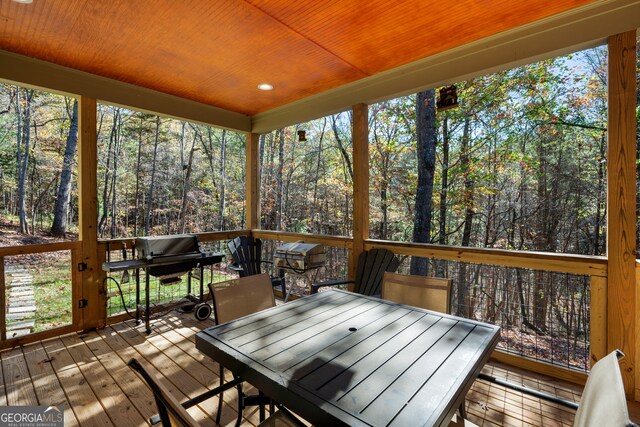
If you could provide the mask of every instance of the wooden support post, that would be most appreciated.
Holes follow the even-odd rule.
[[[78,192],[79,196],[79,238],[81,242],[81,261],[79,265],[71,267],[82,270],[81,278],[81,291],[82,299],[73,303],[85,307],[80,310],[79,326],[86,330],[104,326],[106,322],[106,303],[102,277],[104,276],[99,262],[98,249],[98,232],[97,228],[98,212],[97,187],[97,103],[95,98],[80,96],[79,108]]]
[[[608,266],[607,301],[607,350],[621,349],[626,356],[620,363],[627,397],[633,399],[636,389],[636,318],[638,314],[636,310],[635,249],[636,205],[635,186],[636,178],[635,161],[636,143],[635,136],[636,56],[635,52],[636,38],[636,31],[632,31],[608,37],[609,52],[608,121],[608,171],[607,248]]]
[[[590,350],[590,361],[591,367],[596,362],[608,354],[607,347],[607,281],[606,277],[596,276],[591,276],[590,281]]]
[[[246,135],[246,191],[246,228],[251,230],[260,228],[259,217],[259,194],[258,192],[260,180],[259,173],[259,155],[258,151],[260,134],[248,133]]]
[[[353,152],[353,247],[350,253],[349,260],[349,275],[350,281],[354,279],[359,255],[364,251],[364,241],[369,238],[369,161],[368,138],[368,105],[364,104],[358,104],[353,107],[353,126],[352,130]]]
[[[635,321],[636,333],[636,346],[640,341],[640,313],[637,312],[640,307],[640,292],[636,291]],[[634,399],[636,402],[640,402],[640,369],[636,369],[635,382],[635,393]],[[636,261],[635,274],[636,288],[640,282],[640,263]],[[640,351],[636,351],[636,362],[635,366],[640,368]]]

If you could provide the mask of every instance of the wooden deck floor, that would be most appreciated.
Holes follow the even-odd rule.
[[[173,312],[153,322],[153,333],[147,337],[141,327],[136,328],[131,321],[114,325],[85,335],[72,334],[5,351],[0,353],[0,405],[65,405],[65,425],[99,426],[147,426],[147,419],[155,413],[155,405],[150,391],[126,364],[131,357],[146,361],[156,376],[181,400],[195,396],[218,383],[217,364],[200,354],[194,347],[194,334],[212,322],[196,322],[192,316]],[[467,398],[467,410],[470,420],[481,426],[563,426],[572,424],[575,412],[477,380]],[[571,399],[579,399],[580,387],[523,371],[508,369],[502,365],[493,363],[484,368],[487,373],[531,386]],[[217,397],[189,410],[192,415],[204,425],[215,425],[214,415]],[[226,393],[222,421],[222,425],[233,425],[237,414],[234,403],[237,395],[231,391]],[[243,426],[256,425],[258,420],[256,409],[246,411]],[[633,419],[638,422],[636,405],[630,407]]]

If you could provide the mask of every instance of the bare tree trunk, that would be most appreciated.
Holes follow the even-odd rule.
[[[155,182],[156,163],[157,155],[157,151],[159,142],[160,120],[159,115],[156,119],[156,127],[155,136],[151,174],[151,177],[147,205],[147,209],[145,223],[145,235],[148,236],[151,224],[151,214],[153,206],[153,194]]]
[[[471,179],[469,154],[470,148],[470,116],[465,116],[460,162],[463,173],[464,183],[464,188],[463,203],[465,207],[464,225],[461,246],[469,246],[474,213],[473,200],[473,179]],[[460,267],[458,273],[457,288],[457,315],[467,317],[471,316],[468,291],[467,265],[464,263],[460,263]]]
[[[289,209],[291,208],[290,197],[290,192],[292,181],[293,183],[292,177],[295,170],[296,148],[297,138],[294,138],[291,143],[289,155],[291,167],[287,170],[286,181],[283,175],[283,192],[281,213],[279,216],[282,218],[281,223],[281,230],[284,230],[288,224],[285,219],[292,217],[293,213]],[[307,188],[303,188],[303,194],[307,194]],[[303,210],[305,209],[304,202],[303,203]]]
[[[141,157],[142,151],[143,129],[143,117],[141,114],[140,118],[138,138],[138,149],[136,167],[136,174],[135,197],[135,209],[134,216],[135,214],[134,225],[134,236],[138,235],[139,216],[140,204],[140,175]]]
[[[69,130],[67,137],[66,145],[58,192],[54,209],[54,219],[50,233],[54,236],[61,237],[65,235],[67,226],[68,212],[71,194],[72,169],[78,138],[78,101],[74,97]]]
[[[116,107],[116,114],[114,114],[114,123],[116,123],[113,147],[113,171],[110,192],[111,204],[110,215],[111,219],[110,236],[111,238],[115,238],[117,234],[117,224],[116,220],[117,208],[117,190],[118,168],[118,161],[121,149],[121,140],[120,135],[122,124],[122,113],[120,109]]]
[[[279,232],[283,230],[283,182],[284,156],[284,129],[279,129],[279,134],[278,165],[276,181],[277,179],[276,207],[277,211],[276,218],[276,228]]]
[[[22,122],[22,114],[20,102],[20,88],[17,86],[15,86],[15,98],[14,98],[17,122],[16,127],[16,165],[17,169],[16,173],[19,178],[21,172],[22,158],[22,133],[23,129]],[[19,206],[18,209],[19,212]]]
[[[448,118],[445,116],[443,120],[442,135],[442,166],[440,199],[439,216],[439,238],[438,243],[441,245],[447,245],[447,239],[446,229],[447,213],[448,180],[449,162],[449,141]],[[441,277],[445,277],[446,261],[442,260],[437,263],[437,269],[436,276]]]
[[[320,135],[316,161],[316,171],[313,186],[313,202],[311,208],[311,232],[316,233],[320,233],[320,227],[316,227],[317,200],[318,184],[320,177],[321,162],[323,147],[323,142],[327,121],[325,116],[323,123],[322,131]]]
[[[23,152],[21,150],[20,140],[17,147],[18,185],[19,211],[18,211],[20,226],[20,232],[23,234],[28,234],[28,229],[25,202],[26,194],[26,180],[30,154],[31,132],[31,104],[34,94],[34,89],[24,89],[25,99],[24,120],[22,134],[22,146]],[[16,104],[19,104],[19,97],[16,97]],[[19,116],[19,107],[16,110]]]
[[[436,126],[434,90],[431,89],[417,94],[416,101],[417,106],[416,111],[417,152],[418,160],[418,180],[416,193],[413,241],[420,243],[430,243],[433,184],[435,171],[436,131]],[[414,275],[426,275],[428,269],[427,258],[412,257],[410,271]]]
[[[227,157],[226,150],[227,141],[226,138],[227,134],[225,129],[224,131],[223,129],[221,139],[220,169],[220,189],[219,210],[219,214],[218,229],[223,232],[224,228],[224,224],[226,203],[226,157]]]
[[[185,163],[184,149],[185,141],[185,133],[186,123],[183,122],[181,134],[181,161],[183,176],[183,183],[182,200],[180,216],[180,232],[185,234],[186,226],[186,220],[188,201],[188,195],[190,187],[190,179],[192,172],[192,165],[194,153],[196,150],[195,145],[197,137],[197,132],[194,128],[194,136],[191,147],[189,151],[189,157],[187,163]]]
[[[98,226],[99,233],[102,234],[108,215],[109,200],[110,198],[109,191],[111,179],[111,166],[112,152],[115,152],[113,147],[115,139],[117,124],[117,108],[114,107],[114,116],[107,149],[107,156],[105,169],[105,173],[102,196],[102,211]]]
[[[342,140],[339,134],[337,125],[336,120],[339,115],[331,115],[333,133],[337,143],[338,147],[351,180],[353,180],[353,170],[350,158],[345,148]]]
[[[598,178],[597,186],[596,209],[594,233],[594,240],[593,255],[601,255],[605,253],[605,248],[599,247],[602,245],[600,236],[602,227],[606,217],[606,208],[607,206],[605,197],[606,191],[605,192],[606,182],[605,163],[601,161],[602,162],[598,162],[598,170],[597,174]],[[605,160],[607,147],[606,133],[602,132],[599,146],[600,158]],[[640,174],[640,162],[638,162],[636,167],[639,174]],[[639,197],[640,193],[637,193],[637,198]],[[640,210],[640,205],[636,208]],[[636,182],[640,182],[639,178]],[[636,230],[640,230],[639,226]],[[640,136],[637,140],[640,141]]]

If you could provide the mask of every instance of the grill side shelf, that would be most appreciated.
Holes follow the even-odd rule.
[[[102,263],[102,267],[103,271],[110,272],[115,272],[134,269],[138,269],[146,267],[149,264],[145,261],[141,260],[125,260],[121,261],[106,262]]]

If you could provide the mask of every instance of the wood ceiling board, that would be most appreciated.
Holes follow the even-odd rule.
[[[411,94],[430,87],[436,87],[546,59],[593,47],[605,43],[607,36],[640,28],[640,0],[598,0],[581,7],[516,28],[395,68],[253,116],[252,121],[252,132],[263,133],[286,126],[304,122],[349,109],[354,105],[361,103],[369,104]]]
[[[33,13],[33,5],[21,4],[7,0],[0,0],[0,16],[7,18],[0,20],[0,44],[2,48],[13,52],[24,46],[31,46],[32,56],[46,61],[55,62],[55,51],[64,44],[69,35],[68,29],[72,28],[74,23],[81,13],[84,1],[70,1],[66,8],[60,8],[53,2],[43,2],[38,8],[38,13]],[[55,27],[49,24],[55,22]]]
[[[371,0],[363,8],[359,0],[327,0],[315,2],[302,2],[291,0],[231,0],[178,2],[166,0],[157,0],[152,3],[118,0],[107,2],[87,0],[34,0],[34,4],[24,5],[7,0],[0,0],[0,14],[10,20],[0,20],[0,48],[203,103],[251,115],[293,105],[308,98],[310,102],[321,94],[371,78],[367,74],[380,72],[435,52],[464,43],[465,37],[475,40],[485,34],[491,34],[586,2],[586,0],[533,0],[517,2],[502,0],[461,0],[457,2],[435,2]],[[257,91],[256,85],[263,82],[273,84],[277,90],[270,92]],[[592,4],[620,2],[596,0]],[[434,81],[428,75],[423,81]]]
[[[452,1],[398,0],[328,0],[315,2],[311,5],[306,2],[297,2],[290,0],[246,0],[265,12],[369,75],[390,69],[478,39],[586,4],[593,0],[530,0],[524,1],[502,0],[458,0]]]
[[[11,4],[3,14],[10,17],[11,25],[0,22],[0,30],[4,36],[0,41],[0,48],[99,75],[246,114],[267,110],[366,76],[361,72],[249,4],[237,0],[177,2],[165,0],[154,2],[153,7],[144,2],[119,1],[101,2],[70,0],[36,0],[30,5]],[[255,87],[264,81],[272,84],[277,90],[264,94]],[[3,6],[13,2],[3,0]]]

